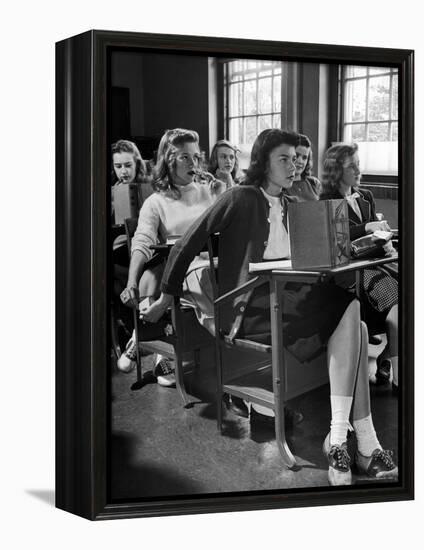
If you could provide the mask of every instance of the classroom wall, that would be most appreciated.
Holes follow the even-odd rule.
[[[126,87],[130,89],[131,131],[133,137],[151,138],[158,140],[166,128],[184,127],[196,130],[199,134],[202,148],[208,154],[216,140],[222,138],[221,109],[217,59],[203,56],[131,53],[115,52],[112,58],[112,85]],[[322,178],[322,157],[332,140],[329,122],[331,113],[337,108],[330,102],[336,99],[330,93],[330,66],[325,64],[305,63],[291,63],[288,72],[289,78],[293,81],[287,83],[288,103],[287,124],[292,128],[309,136],[313,144],[314,156],[314,174]],[[393,227],[398,226],[398,203],[394,196],[389,196],[380,189],[373,189],[379,211],[383,213]]]
[[[202,149],[209,151],[209,132],[211,127],[209,117],[209,76],[212,70],[208,63],[208,57],[202,56],[130,53],[114,52],[112,59],[112,86],[128,87],[130,91],[131,131],[133,137],[152,138],[159,138],[167,128],[183,127],[195,130],[199,133]],[[216,105],[212,101],[212,108]]]
[[[111,80],[112,86],[123,87],[129,88],[130,98],[130,110],[131,132],[132,136],[144,135],[145,124],[144,117],[144,89],[143,66],[143,56],[135,52],[114,52],[111,61]],[[131,136],[122,136],[126,138]]]

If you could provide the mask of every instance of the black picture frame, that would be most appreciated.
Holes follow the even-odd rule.
[[[220,512],[370,502],[407,500],[414,498],[414,460],[413,285],[414,113],[414,53],[409,50],[308,44],[204,37],[99,31],[93,30],[56,43],[56,381],[56,507],[92,520],[149,516]],[[107,188],[108,175],[107,106],[107,60],[111,48],[124,48],[160,52],[194,52],[206,55],[251,56],[308,62],[387,65],[398,67],[400,112],[399,131],[399,183],[401,303],[402,324],[399,337],[402,372],[402,388],[399,398],[400,420],[399,463],[401,475],[397,484],[378,486],[300,490],[295,493],[233,494],[111,504],[108,494],[108,392],[107,367],[108,315],[107,286],[107,228],[109,220]]]

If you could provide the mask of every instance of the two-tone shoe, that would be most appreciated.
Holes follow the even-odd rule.
[[[365,456],[357,451],[355,457],[355,462],[358,469],[359,473],[365,474],[369,477],[376,479],[398,479],[398,468],[393,460],[393,452],[389,450],[375,449],[371,456]]]
[[[330,434],[329,432],[323,444],[323,452],[328,461],[329,468],[328,469],[328,479],[331,486],[352,485],[352,475],[350,467],[350,457],[347,450],[347,443],[345,442],[340,445],[330,445]]]

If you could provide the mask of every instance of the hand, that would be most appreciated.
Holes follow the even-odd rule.
[[[225,181],[222,181],[218,179],[212,174],[206,171],[202,173],[202,178],[203,176],[204,180],[209,187],[209,189],[212,194],[216,194],[218,195],[225,191],[227,189],[227,185]]]
[[[139,316],[142,321],[147,321],[152,323],[156,323],[164,315],[170,304],[173,296],[161,294],[160,298],[154,302],[149,306],[148,305],[140,307],[140,312]]]
[[[129,307],[133,308],[138,309],[139,299],[139,295],[138,286],[128,285],[120,295],[120,298],[123,304]]]
[[[381,221],[368,222],[365,226],[365,229],[367,233],[373,233],[378,230],[385,231],[390,231],[390,227],[387,221],[383,220]]]
[[[389,240],[384,246],[383,244],[383,248],[385,252],[386,256],[392,256],[396,254],[396,250],[393,245],[392,240]]]
[[[220,180],[226,184],[227,189],[233,186],[234,182],[232,177],[231,172],[226,171],[221,169],[217,169],[216,173],[216,177]]]

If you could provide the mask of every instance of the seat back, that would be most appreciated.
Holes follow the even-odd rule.
[[[132,237],[134,236],[138,223],[138,218],[126,218],[124,221],[125,230],[126,234],[129,257],[131,257],[131,245]]]
[[[173,334],[165,334],[163,330],[156,331],[153,325],[146,327],[138,322],[138,329],[140,346],[149,352],[157,353],[175,359],[176,384],[185,405],[189,405],[190,400],[187,395],[184,384],[183,361],[183,354],[190,352],[195,352],[195,362],[198,361],[199,349],[207,347],[213,347],[214,341],[212,336],[198,322],[193,308],[181,306],[179,297],[175,296],[172,304],[171,315],[173,330]],[[131,241],[137,228],[138,218],[127,218],[124,222],[129,253],[131,257]],[[168,256],[170,248],[166,246],[159,246],[155,253],[165,258]],[[142,373],[139,367],[136,372]]]

